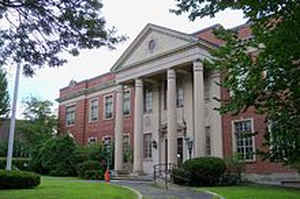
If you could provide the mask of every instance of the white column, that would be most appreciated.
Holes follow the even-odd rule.
[[[135,82],[135,100],[134,121],[134,157],[133,172],[137,174],[141,174],[143,171],[143,110],[143,82],[141,79],[136,79]]]
[[[200,157],[205,155],[205,136],[204,115],[205,111],[204,90],[204,84],[203,67],[200,61],[193,62],[194,85],[194,138],[194,153],[195,157]]]
[[[167,88],[167,117],[168,125],[167,129],[168,147],[168,163],[172,163],[177,164],[177,121],[176,100],[176,74],[174,69],[169,69],[167,72],[167,79],[168,83]]]
[[[116,110],[115,129],[115,163],[114,161],[116,171],[120,171],[123,170],[123,87],[124,86],[120,85],[117,87],[116,100]]]
[[[161,150],[159,133],[160,121],[160,93],[159,91],[160,89],[156,84],[153,88],[152,92],[153,94],[153,103],[152,122],[152,130],[153,128],[152,139],[157,143],[157,147],[156,149],[152,147],[153,157],[153,165],[161,163]]]

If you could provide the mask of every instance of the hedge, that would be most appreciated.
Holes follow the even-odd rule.
[[[18,189],[29,188],[33,188],[39,185],[41,181],[41,180],[40,176],[34,173],[30,172],[21,171],[11,170],[13,171],[0,170],[0,189]]]
[[[29,171],[30,171],[29,162],[30,164],[30,159],[28,158],[13,158],[12,164],[13,168],[20,170]],[[4,157],[0,157],[0,169],[5,169],[6,167],[6,158]]]

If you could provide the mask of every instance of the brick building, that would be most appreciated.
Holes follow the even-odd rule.
[[[207,156],[226,157],[238,152],[242,155],[247,163],[246,173],[253,177],[270,176],[276,176],[280,177],[294,175],[295,172],[278,164],[264,162],[253,154],[257,148],[261,148],[266,125],[263,116],[256,114],[254,109],[250,109],[246,112],[236,116],[227,115],[221,116],[214,108],[219,106],[218,102],[212,99],[215,97],[224,99],[229,97],[229,92],[214,83],[220,81],[220,74],[204,69],[199,60],[210,56],[208,50],[222,45],[223,41],[216,39],[212,33],[213,29],[221,25],[216,25],[191,34],[184,33],[151,24],[148,24],[111,68],[111,72],[80,82],[71,81],[70,85],[60,90],[59,103],[59,122],[61,131],[71,133],[79,143],[84,144],[91,142],[114,139],[115,147],[115,171],[122,171],[126,169],[137,174],[153,172],[153,165],[166,162],[178,164],[191,157]],[[124,163],[123,153],[126,149],[124,146],[133,148],[133,165],[128,166],[130,162]],[[241,39],[247,39],[251,37],[251,32],[247,24],[236,28],[239,32]],[[245,131],[258,132],[258,135],[249,138],[241,137],[240,134]],[[188,143],[192,144],[192,151],[189,155]]]

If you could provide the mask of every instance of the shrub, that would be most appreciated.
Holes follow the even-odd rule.
[[[79,177],[87,179],[92,179],[88,177],[92,175],[91,173],[95,171],[103,173],[104,169],[101,165],[99,161],[91,160],[89,160],[82,163],[78,164],[77,169],[77,173]],[[101,177],[102,177],[101,179],[103,178],[103,174]],[[87,172],[89,173],[86,173]]]
[[[185,171],[189,173],[190,180],[189,183],[190,185],[199,186],[207,186],[216,185],[219,181],[220,177],[224,174],[225,170],[225,165],[224,161],[220,158],[214,157],[201,157],[193,159],[185,161],[182,166]]]
[[[100,170],[88,170],[84,172],[84,177],[83,177],[84,179],[99,180],[103,180],[104,178],[104,172],[101,168]]]
[[[77,146],[73,139],[67,135],[59,136],[49,139],[45,142],[39,145],[33,150],[32,155],[31,167],[35,171],[42,174],[48,174],[58,176],[76,176],[76,168],[75,166],[78,161],[76,156],[77,150]]]
[[[30,171],[29,165],[30,159],[28,158],[13,158],[12,163],[12,167],[16,169],[26,171]],[[2,157],[4,158],[0,158],[0,169],[5,169],[6,165],[6,158]]]
[[[239,184],[243,181],[241,181],[241,176],[237,175],[239,174],[229,173],[225,173],[220,179],[220,185],[230,186]]]
[[[172,170],[172,172],[171,177],[173,181],[175,184],[184,185],[188,185],[190,182],[190,177],[191,179],[190,172],[187,171],[182,168],[176,168]]]
[[[242,181],[242,172],[243,172],[245,167],[245,163],[241,158],[239,154],[234,154],[233,156],[229,157],[227,157],[224,159],[226,167],[225,173],[223,177],[221,179],[220,184],[225,185],[233,185],[240,184]]]
[[[30,172],[18,171],[13,170],[13,171],[0,170],[0,189],[16,189],[29,188],[33,188],[39,185],[40,183],[40,176],[36,174]]]
[[[106,168],[107,166],[107,159],[109,159],[110,164],[110,168],[112,168],[112,155],[113,151],[108,152],[107,150],[106,152],[104,145],[99,143],[94,143],[96,144],[90,144],[86,146],[80,146],[77,155],[78,164],[89,160],[100,161],[102,168]]]

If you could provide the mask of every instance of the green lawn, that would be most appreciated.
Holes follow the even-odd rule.
[[[41,185],[34,189],[12,190],[0,190],[0,199],[135,199],[137,198],[136,194],[129,190],[121,187],[104,183],[91,183],[75,181],[78,179],[72,178],[63,178],[43,177]]]
[[[212,187],[200,188],[197,190],[201,191],[206,190],[211,191],[217,193],[222,196],[226,199],[300,199],[300,189],[288,188],[283,188],[274,186],[258,185],[241,185],[243,186],[222,187]]]

